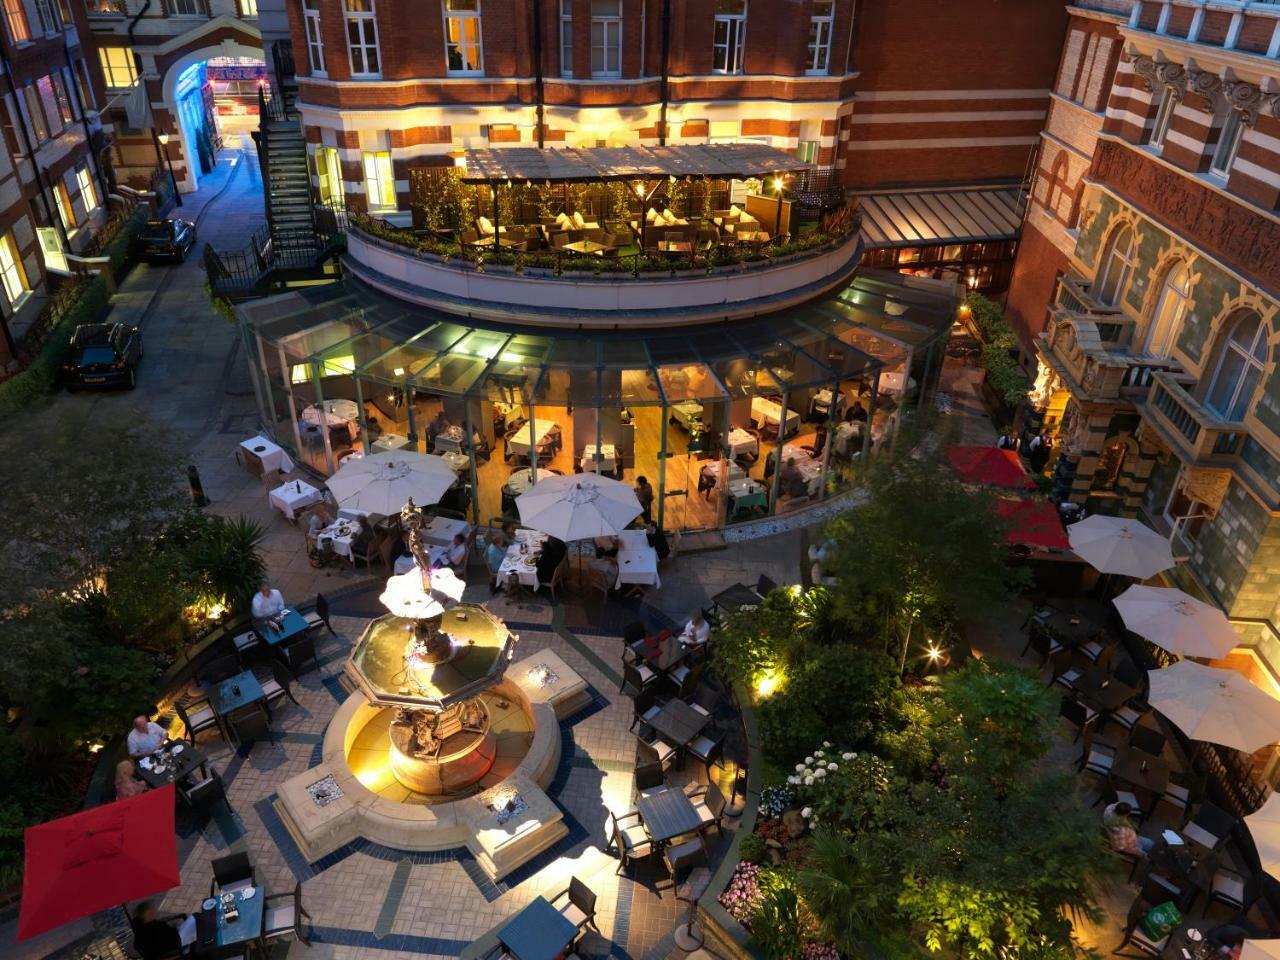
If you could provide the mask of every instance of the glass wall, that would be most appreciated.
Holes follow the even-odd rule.
[[[286,294],[241,306],[244,333],[265,429],[313,472],[328,477],[350,458],[405,449],[443,457],[459,478],[438,507],[484,523],[517,516],[515,499],[538,479],[555,474],[597,472],[634,485],[643,477],[655,490],[653,517],[668,531],[710,529],[797,509],[850,488],[864,460],[892,437],[935,382],[955,300],[920,297],[889,282],[871,282],[797,310],[722,326],[597,334],[484,326],[403,304],[350,282]]]

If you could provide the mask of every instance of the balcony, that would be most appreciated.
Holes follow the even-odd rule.
[[[1047,328],[1040,336],[1041,353],[1063,378],[1074,385],[1074,391],[1080,399],[1106,403],[1135,402],[1144,398],[1150,390],[1155,374],[1162,371],[1178,373],[1181,367],[1172,360],[1131,353],[1129,346],[1133,332],[1134,322],[1113,308],[1101,305],[1089,295],[1087,286],[1075,278],[1065,277],[1060,283]]]
[[[1147,399],[1137,404],[1145,419],[1161,433],[1177,450],[1185,462],[1206,465],[1216,463],[1220,465],[1238,455],[1249,432],[1242,423],[1222,420],[1198,402],[1185,388],[1179,377],[1168,371],[1159,371],[1152,374],[1152,385]]]

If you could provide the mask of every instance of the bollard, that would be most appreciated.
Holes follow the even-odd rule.
[[[197,468],[193,465],[189,465],[187,472],[190,491],[194,504],[198,507],[202,507],[206,506],[210,503],[209,499],[205,496]]]

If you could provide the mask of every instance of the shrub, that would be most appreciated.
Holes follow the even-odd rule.
[[[995,393],[1007,403],[1015,406],[1025,399],[1028,391],[1028,383],[1013,354],[1019,345],[998,304],[983,296],[975,293],[967,297],[966,304],[975,325],[978,329],[984,342],[981,351],[981,364],[986,374],[986,378]]]
[[[758,834],[753,833],[743,836],[739,842],[738,855],[741,861],[751,864],[760,864],[765,860],[767,847],[765,839]]]

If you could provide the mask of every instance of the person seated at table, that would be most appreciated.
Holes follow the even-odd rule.
[[[1133,811],[1129,803],[1123,801],[1119,801],[1106,806],[1103,813],[1103,825],[1108,841],[1115,852],[1141,857],[1147,856],[1155,844],[1155,840],[1139,835],[1134,827],[1130,818]]]
[[[460,533],[454,536],[452,542],[444,556],[438,561],[437,566],[450,566],[461,577],[465,575],[465,568],[467,557],[466,537]]]
[[[553,537],[547,537],[541,548],[536,564],[536,574],[539,584],[547,584],[551,583],[555,573],[567,555],[567,545],[560,539]]]
[[[194,915],[164,919],[158,917],[154,903],[148,901],[138,906],[131,922],[134,938],[134,947],[144,960],[157,960],[179,954],[183,948],[194,943],[196,936],[196,921]],[[175,926],[173,919],[181,919],[181,923]]]
[[[852,406],[846,411],[844,419],[846,423],[865,422],[869,419],[867,411],[860,400],[855,400]]]
[[[501,533],[495,532],[488,537],[485,553],[485,560],[486,566],[490,573],[491,587],[491,593],[496,594],[500,587],[500,571],[506,555],[506,550]]]
[[[319,510],[311,512],[308,522],[306,535],[309,547],[314,547],[318,540],[319,535],[325,528],[328,524],[326,519]]]
[[[137,796],[147,790],[146,785],[136,777],[136,767],[133,759],[124,759],[116,767],[114,786],[115,786],[116,799],[125,799]]]
[[[366,428],[368,436],[371,442],[382,436],[384,431],[379,421],[371,413],[366,420]]]
[[[781,472],[780,482],[781,486],[781,495],[791,497],[803,496],[806,491],[806,485],[803,476],[798,468],[796,459],[792,457],[787,460]]]
[[[426,432],[428,449],[433,449],[435,441],[438,435],[448,430],[452,425],[442,409],[431,422],[428,426]]]
[[[593,543],[596,558],[616,557],[619,549],[619,542],[617,536],[601,536],[593,538]]]
[[[1205,936],[1205,942],[1218,956],[1227,957],[1237,960],[1241,954],[1245,940],[1250,936],[1249,931],[1238,925],[1229,923],[1223,924],[1208,931]]]
[[[130,757],[135,760],[154,753],[162,747],[167,739],[166,731],[158,724],[142,714],[134,718],[133,727],[127,737],[127,750]]]
[[[645,525],[646,539],[650,547],[654,549],[657,555],[657,560],[661,562],[670,556],[671,548],[664,532],[660,530],[654,521],[648,520]]]
[[[266,628],[279,623],[285,613],[286,607],[281,593],[278,589],[272,588],[268,582],[264,580],[259,587],[259,591],[254,596],[251,603],[251,615],[254,622],[254,626],[260,633]]]
[[[710,626],[701,610],[697,610],[686,624],[681,635],[683,642],[689,645],[700,646],[706,644],[709,638]]]

